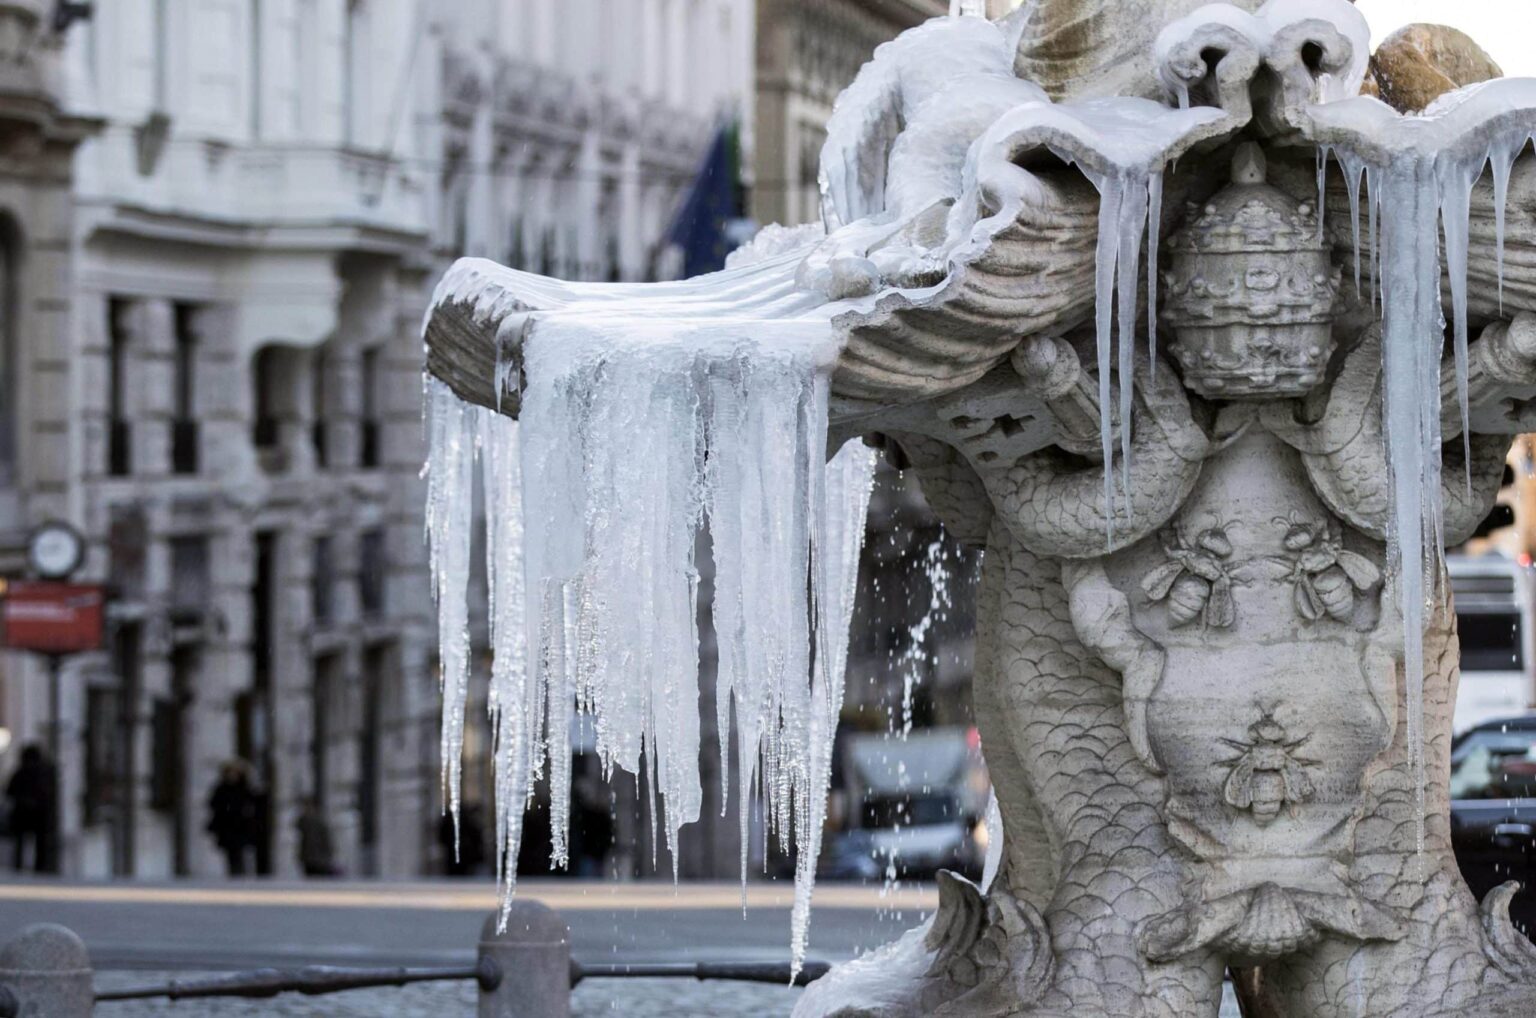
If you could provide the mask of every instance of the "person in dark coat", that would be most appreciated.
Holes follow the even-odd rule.
[[[296,824],[298,836],[298,854],[301,868],[307,877],[324,877],[340,875],[335,862],[332,833],[316,798],[311,796],[305,799]]]
[[[247,871],[247,853],[254,846],[258,819],[258,801],[242,762],[232,761],[222,766],[220,779],[212,792],[208,803],[210,815],[207,828],[225,855],[229,876],[243,876]]]
[[[32,868],[37,873],[55,872],[53,836],[55,828],[57,804],[57,775],[55,767],[39,746],[30,743],[22,751],[19,765],[7,783],[6,794],[10,809],[10,823],[14,846],[13,862],[15,870],[22,871],[26,860],[26,846],[30,841]]]

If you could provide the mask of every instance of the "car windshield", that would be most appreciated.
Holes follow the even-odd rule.
[[[1470,612],[1458,613],[1458,632],[1461,648],[1461,666],[1463,671],[1501,671],[1520,670],[1524,667],[1518,612]]]
[[[1499,799],[1536,797],[1536,731],[1505,732],[1490,731],[1471,733],[1458,749],[1453,760],[1450,781],[1450,796],[1456,800]]]
[[[869,828],[885,828],[942,824],[954,821],[958,816],[958,807],[953,798],[946,796],[889,796],[866,800],[864,807],[864,827]]]

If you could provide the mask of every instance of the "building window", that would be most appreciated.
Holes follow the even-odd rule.
[[[316,625],[325,625],[331,621],[333,613],[333,569],[332,540],[329,535],[320,535],[313,540],[312,551],[311,597],[313,619]]]
[[[15,479],[16,432],[18,425],[16,394],[18,390],[19,358],[17,347],[15,324],[15,283],[14,248],[7,238],[0,237],[0,485],[12,484]]]
[[[199,468],[199,435],[196,408],[197,337],[194,328],[195,306],[178,303],[175,307],[174,390],[171,461],[173,472],[179,474],[195,474]]]
[[[386,607],[386,582],[388,566],[385,533],[381,528],[362,532],[359,541],[359,598],[362,611],[366,618],[375,620],[383,617]]]
[[[521,270],[526,268],[524,226],[523,217],[519,215],[514,217],[509,242],[509,248],[506,263],[511,268]]]
[[[151,737],[150,808],[157,812],[172,814],[177,806],[179,784],[177,770],[180,735],[180,713],[173,699],[166,697],[156,697],[153,701],[151,717]]]
[[[121,772],[119,748],[117,742],[118,690],[105,686],[94,686],[87,689],[85,711],[85,754],[84,825],[95,826],[113,820],[121,792],[120,781]]]
[[[328,465],[328,451],[329,435],[326,393],[331,361],[324,346],[314,352],[311,374],[313,419],[311,429],[311,438],[316,466],[322,468]]]
[[[260,450],[276,449],[280,443],[280,421],[276,411],[280,353],[276,348],[268,347],[259,351],[254,358],[253,371],[254,399],[253,444]]]
[[[131,426],[127,412],[127,378],[131,337],[127,320],[131,307],[130,302],[115,298],[109,301],[108,402],[108,454],[107,473],[112,476],[128,476],[131,472]]]
[[[379,839],[381,805],[382,761],[384,713],[384,692],[389,681],[392,647],[388,644],[368,646],[364,651],[363,670],[363,718],[358,741],[358,802],[359,824],[358,838],[361,845],[371,849],[376,846]],[[377,859],[370,860],[371,875],[377,875]]]
[[[311,748],[312,793],[322,808],[345,808],[354,804],[330,802],[331,756],[333,744],[341,733],[343,718],[340,699],[344,692],[341,670],[342,660],[340,654],[329,654],[315,659],[311,692],[312,729]]]
[[[308,375],[311,354],[307,351],[289,346],[271,345],[258,350],[252,362],[253,408],[252,440],[262,467],[269,472],[286,472],[292,465],[293,459],[310,440],[306,435],[308,424],[306,408],[310,394]]]
[[[372,47],[370,11],[363,0],[347,0],[343,57],[343,106],[345,141],[350,148],[366,147],[371,141],[371,110],[368,102],[371,92],[368,80],[370,66],[368,55]]]
[[[252,682],[258,693],[264,694],[270,684],[276,626],[277,562],[277,535],[270,531],[261,531],[256,534],[256,559],[254,583],[252,594]]]
[[[362,350],[360,360],[361,410],[360,433],[359,466],[365,469],[378,468],[381,460],[380,388],[381,380],[380,374],[381,348],[373,347]]]
[[[204,616],[211,596],[208,545],[207,538],[200,536],[172,538],[170,542],[171,572],[170,608],[173,624],[197,624]]]

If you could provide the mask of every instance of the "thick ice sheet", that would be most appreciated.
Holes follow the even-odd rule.
[[[803,958],[810,894],[831,771],[831,739],[841,705],[847,630],[875,454],[856,442],[826,462],[828,378],[839,348],[823,316],[731,317],[690,286],[603,304],[573,290],[521,327],[521,420],[464,405],[440,382],[428,382],[430,445],[428,523],[443,639],[445,778],[455,812],[469,659],[466,598],[476,453],[482,458],[494,659],[490,701],[495,737],[498,858],[504,889],[512,893],[524,804],[543,768],[551,781],[552,864],[565,864],[571,718],[577,710],[594,718],[596,751],[606,770],[645,775],[658,825],[676,860],[680,829],[701,814],[696,538],[708,523],[716,568],[714,616],[720,644],[717,697],[722,742],[735,727],[738,796],[761,792],[771,829],[800,850],[794,952]]]

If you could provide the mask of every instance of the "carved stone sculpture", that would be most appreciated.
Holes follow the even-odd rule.
[[[1225,972],[1240,969],[1247,1013],[1295,1016],[1525,1016],[1536,1012],[1536,951],[1507,921],[1508,887],[1478,905],[1460,879],[1449,844],[1447,769],[1459,650],[1443,585],[1426,614],[1404,609],[1411,569],[1388,552],[1404,507],[1391,482],[1390,379],[1403,319],[1376,320],[1395,235],[1361,223],[1361,159],[1380,157],[1382,189],[1398,144],[1502,149],[1511,123],[1536,129],[1536,93],[1516,87],[1457,93],[1428,142],[1373,99],[1351,99],[1366,71],[1364,22],[1343,0],[1275,0],[1267,5],[1039,0],[1002,22],[942,18],[882,48],[839,104],[824,159],[827,235],[771,234],[726,277],[718,300],[765,329],[818,317],[843,340],[830,400],[833,443],[861,434],[919,477],[932,506],[958,538],[985,547],[973,699],[1005,831],[999,863],[984,889],[947,875],[930,925],[812,985],[797,1016],[1019,1015],[1081,1018],[1216,1015]],[[1536,424],[1536,167],[1507,144],[1508,165],[1467,181],[1465,254],[1449,241],[1448,335],[1421,335],[1445,468],[1435,503],[1444,543],[1462,541],[1491,508],[1510,436]],[[519,345],[530,321],[578,306],[570,293],[483,262],[462,262],[446,280],[427,323],[428,368],[467,400],[516,413]],[[1367,121],[1381,129],[1336,171],[1318,159]],[[1423,616],[1422,645],[1404,623]]]

